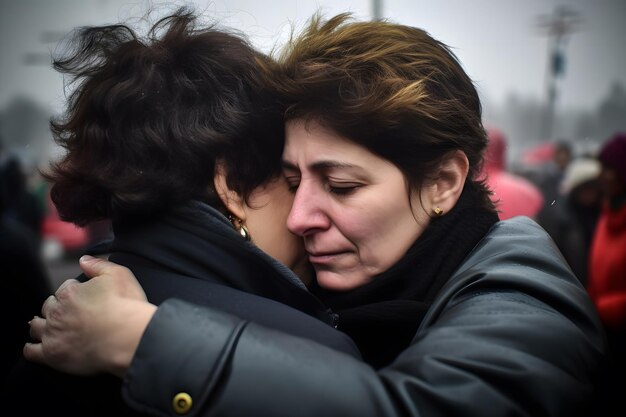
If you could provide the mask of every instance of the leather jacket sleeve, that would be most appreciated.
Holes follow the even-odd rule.
[[[377,370],[354,358],[311,341],[277,331],[221,313],[174,300],[164,303],[148,326],[124,383],[123,393],[127,402],[137,410],[160,416],[175,416],[181,413],[191,416],[498,416],[583,416],[593,391],[593,379],[604,354],[604,335],[590,300],[547,235],[530,220],[499,223],[463,263],[438,296],[410,346],[388,367]],[[192,400],[191,407],[176,410],[172,400],[180,393],[187,393]]]

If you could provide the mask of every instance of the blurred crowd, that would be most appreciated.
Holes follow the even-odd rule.
[[[520,215],[532,217],[549,233],[572,269],[590,294],[606,330],[609,347],[609,357],[599,387],[602,399],[599,403],[599,415],[612,415],[622,408],[620,398],[626,391],[626,133],[617,133],[604,141],[595,152],[577,153],[572,142],[562,140],[542,145],[539,158],[536,153],[517,169],[507,169],[506,157],[507,151],[506,134],[496,127],[488,127],[489,144],[484,171],[486,180],[493,192],[492,197],[499,207],[501,220]]]

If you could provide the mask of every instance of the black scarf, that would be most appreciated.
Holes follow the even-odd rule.
[[[496,212],[482,207],[474,187],[466,186],[454,209],[440,218],[435,218],[402,259],[396,265],[367,284],[349,292],[339,292],[327,291],[314,284],[311,290],[339,315],[338,328],[353,338],[361,351],[365,361],[377,368],[387,365],[403,350],[409,345],[433,299],[462,261],[498,220]]]

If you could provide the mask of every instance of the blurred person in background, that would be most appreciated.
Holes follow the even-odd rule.
[[[603,208],[594,234],[589,261],[588,290],[596,306],[607,333],[609,348],[609,360],[601,387],[604,407],[606,415],[623,415],[623,403],[626,390],[626,132],[620,132],[615,134],[604,143],[599,153],[601,167],[600,180],[604,196]]]
[[[42,225],[44,217],[44,211],[36,195],[29,189],[27,176],[22,163],[17,157],[7,157],[2,164],[0,173],[5,202],[3,217],[15,220],[30,229],[39,242],[41,238],[42,232]]]
[[[532,182],[521,176],[513,174],[507,170],[507,141],[504,134],[500,129],[490,126],[487,130],[488,136],[488,146],[486,151],[483,172],[489,188],[493,192],[492,198],[499,212],[499,218],[503,220],[522,215],[534,219],[543,205],[544,200],[540,191]]]
[[[581,157],[573,160],[566,168],[559,190],[561,197],[558,203],[552,205],[541,211],[537,219],[538,223],[543,226],[553,239],[583,285],[587,286],[588,262],[592,238],[601,209],[602,193],[599,180],[600,164],[596,158],[590,157]]]
[[[559,203],[562,198],[559,189],[561,183],[567,167],[573,158],[573,152],[571,143],[566,140],[562,139],[555,142],[552,148],[552,154],[550,159],[545,165],[541,167],[536,176],[537,184],[544,198],[544,202],[542,210],[547,209],[554,204]]]
[[[40,257],[40,238],[37,229],[39,219],[34,209],[28,203],[24,210],[33,210],[26,213],[16,212],[16,198],[25,193],[25,181],[18,160],[3,154],[2,141],[0,141],[0,268],[1,274],[0,289],[3,299],[0,305],[0,327],[4,333],[0,345],[0,377],[2,382],[14,364],[22,355],[23,341],[28,339],[29,331],[27,321],[40,310],[41,304],[48,296],[51,290],[46,270]]]

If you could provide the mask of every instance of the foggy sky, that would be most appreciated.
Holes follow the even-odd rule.
[[[626,86],[626,0],[568,0],[564,1],[542,0],[383,0],[383,16],[395,22],[421,27],[452,48],[476,84],[483,97],[494,103],[502,102],[511,93],[539,100],[544,98],[548,39],[536,26],[539,16],[551,14],[557,5],[568,5],[580,14],[581,23],[566,45],[567,60],[565,77],[561,80],[559,106],[585,109],[595,107],[607,93],[612,83],[619,82]],[[59,36],[77,26],[112,23],[136,19],[143,15],[149,5],[163,2],[117,0],[0,0],[0,110],[17,95],[26,96],[51,109],[59,109],[64,100],[63,79],[50,68],[49,57]],[[372,10],[371,1],[240,0],[198,1],[193,2],[209,16],[247,33],[255,45],[266,51],[286,36],[292,23],[300,27],[319,7],[329,16],[350,10],[357,18],[370,19]],[[180,2],[166,4],[185,4]]]

